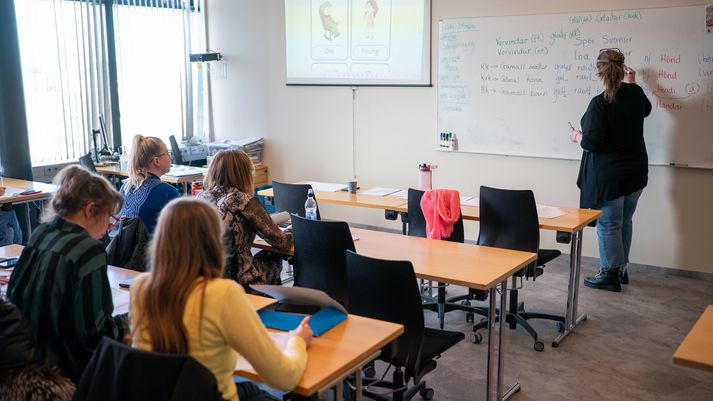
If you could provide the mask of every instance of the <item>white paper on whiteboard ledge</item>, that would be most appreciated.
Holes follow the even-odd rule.
[[[340,191],[346,189],[346,184],[331,183],[317,182],[310,181],[306,183],[310,185],[314,191],[331,192],[335,192]]]
[[[269,332],[268,334],[275,343],[280,350],[284,350],[289,340],[290,336],[290,332]],[[235,370],[239,370],[243,371],[248,370],[254,370],[250,362],[242,356],[240,356],[237,361],[235,368]]]
[[[538,217],[543,218],[554,218],[562,216],[566,214],[563,210],[557,207],[549,206],[538,204],[536,204],[537,211]]]
[[[392,188],[379,187],[375,187],[366,191],[360,192],[361,195],[384,196],[389,195],[400,192],[401,191],[400,189]]]

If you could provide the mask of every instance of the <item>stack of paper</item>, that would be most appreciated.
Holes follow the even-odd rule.
[[[479,207],[479,197],[467,197],[461,196],[461,205],[464,206],[470,206]],[[464,200],[463,198],[468,198]]]
[[[268,334],[275,343],[280,350],[284,350],[289,340],[290,336],[289,332],[269,332]],[[242,356],[240,356],[237,361],[235,368],[235,370],[254,370],[250,362]]]

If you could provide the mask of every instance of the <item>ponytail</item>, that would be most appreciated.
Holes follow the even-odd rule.
[[[597,60],[597,71],[596,76],[602,80],[604,87],[604,99],[610,103],[615,102],[615,96],[621,86],[621,83],[624,76],[624,63],[625,57],[620,51],[612,49],[608,49],[601,52]]]
[[[161,139],[154,137],[147,137],[137,134],[133,140],[130,159],[128,166],[129,179],[124,191],[127,195],[131,188],[139,188],[148,176],[147,170],[154,157],[158,156],[161,152]]]

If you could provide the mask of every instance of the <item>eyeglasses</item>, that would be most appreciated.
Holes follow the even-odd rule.
[[[164,156],[170,156],[168,157],[173,158],[173,152],[171,151],[166,151],[168,152],[161,153],[153,157],[158,158]]]
[[[108,223],[108,230],[110,230],[119,222],[119,218],[116,215],[112,214],[109,216]]]
[[[618,53],[623,54],[621,50],[618,48],[604,48],[599,50],[599,54],[600,54],[607,51],[614,51]]]

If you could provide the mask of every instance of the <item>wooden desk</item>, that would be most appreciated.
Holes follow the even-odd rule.
[[[713,372],[713,305],[709,305],[673,355],[673,363]]]
[[[3,177],[0,183],[0,186],[7,187],[6,195],[0,197],[0,204],[4,204],[8,203],[15,204],[27,203],[36,201],[42,203],[50,198],[56,190],[56,185]],[[29,205],[26,209],[25,217],[26,225],[28,229],[28,237],[31,233],[30,210]],[[15,195],[13,194],[33,188],[41,192],[31,195]]]
[[[565,242],[570,244],[570,268],[566,301],[564,331],[553,340],[552,346],[556,347],[573,331],[576,326],[587,318],[586,313],[578,314],[577,310],[581,267],[581,248],[584,228],[595,220],[603,213],[599,210],[559,207],[565,211],[565,215],[555,218],[539,218],[539,225],[541,229],[550,230],[564,234]],[[315,191],[315,197],[318,202],[338,204],[342,205],[366,207],[388,210],[404,213],[408,211],[407,200],[401,199],[394,196],[386,196],[382,197],[365,195],[351,194],[344,192],[331,192]],[[460,206],[464,220],[479,221],[480,217],[479,207],[469,206]],[[272,189],[258,191],[258,195],[274,196]]]
[[[181,177],[175,176],[165,175],[161,177],[161,181],[173,184],[182,184],[186,185],[191,182],[204,179],[205,171],[202,167],[185,167],[188,169],[192,168],[199,169],[195,174],[180,176]],[[266,165],[255,165],[254,182],[255,187],[267,185],[268,181],[268,169]],[[129,176],[128,171],[122,169],[117,165],[110,165],[108,166],[97,166],[96,169],[98,173],[109,175],[115,175],[125,177]]]
[[[504,363],[503,336],[506,329],[505,324],[507,279],[514,273],[536,260],[537,254],[524,252],[445,241],[440,241],[383,232],[352,228],[352,234],[359,238],[354,242],[356,250],[359,254],[382,259],[397,260],[409,260],[412,264],[417,277],[425,279],[489,291],[488,351],[486,400],[492,400],[493,389],[496,389],[496,399],[500,400],[508,398],[512,393],[520,390],[519,382],[504,393],[502,376]],[[500,324],[497,351],[497,357],[495,352],[494,331],[497,293],[496,288],[500,283]],[[273,250],[264,240],[259,239],[252,245],[258,248]],[[497,378],[495,373],[494,364],[496,357],[498,362]]]

